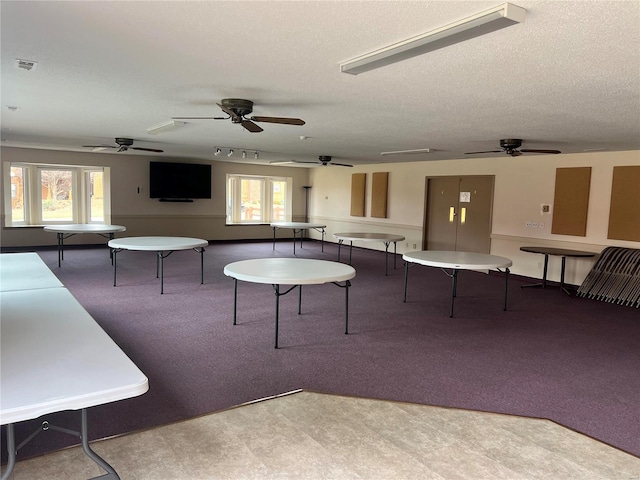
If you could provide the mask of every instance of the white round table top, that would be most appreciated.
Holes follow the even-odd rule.
[[[282,228],[292,228],[296,229],[313,228],[325,228],[327,225],[318,223],[298,222],[274,222],[270,224],[271,227]]]
[[[185,249],[199,248],[208,246],[208,241],[202,239],[186,237],[160,236],[147,236],[145,237],[128,237],[110,240],[107,245],[112,248],[129,250],[152,251],[187,250]]]
[[[126,227],[119,225],[93,224],[68,224],[66,225],[50,225],[44,226],[43,230],[48,232],[59,233],[112,233],[126,231]]]
[[[512,261],[505,257],[479,253],[454,251],[436,251],[424,250],[408,252],[403,255],[403,260],[424,265],[443,268],[466,269],[472,270],[477,269],[506,268],[512,265]]]
[[[335,233],[334,237],[344,240],[359,241],[373,241],[394,242],[401,241],[405,240],[405,237],[400,235],[381,233],[349,232],[351,233]]]
[[[330,261],[311,259],[287,258],[264,258],[240,261],[228,264],[224,269],[224,274],[239,280],[256,283],[286,285],[320,284],[332,282],[344,281],[354,278],[356,273],[354,268],[346,264]]]

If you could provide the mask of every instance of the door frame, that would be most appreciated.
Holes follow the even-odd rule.
[[[422,250],[428,250],[429,226],[430,219],[429,216],[429,180],[448,178],[466,179],[477,178],[490,178],[492,181],[491,201],[489,207],[488,215],[489,229],[489,237],[488,241],[489,249],[490,251],[491,246],[492,218],[493,220],[493,205],[495,193],[495,175],[435,175],[425,177],[424,204],[424,210],[422,244]]]

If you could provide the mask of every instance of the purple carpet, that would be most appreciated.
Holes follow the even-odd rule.
[[[384,276],[384,252],[361,249],[353,250],[353,265],[358,273],[351,283],[349,311],[350,335],[344,335],[344,290],[331,284],[303,287],[302,315],[297,315],[297,290],[280,298],[280,349],[274,349],[275,297],[272,286],[238,283],[238,325],[233,325],[233,280],[223,274],[223,267],[230,262],[252,258],[292,256],[292,242],[278,242],[274,252],[270,241],[251,243],[211,243],[204,255],[204,285],[200,284],[200,256],[192,251],[175,252],[165,259],[164,296],[155,275],[155,255],[150,252],[123,252],[118,255],[118,286],[113,288],[113,272],[106,247],[66,249],[61,269],[57,265],[57,251],[43,248],[37,252],[92,316],[149,378],[150,391],[139,397],[89,409],[89,436],[94,439],[169,423],[299,388],[323,392],[546,418],[640,457],[640,315],[638,309],[567,296],[556,288],[520,289],[532,279],[510,278],[508,310],[503,312],[503,275],[460,271],[454,317],[450,319],[451,281],[440,269],[417,266],[410,268],[407,303],[403,303],[404,270],[400,256],[396,271],[390,254],[389,275]],[[18,459],[78,443],[78,439],[58,432],[39,434],[19,452]],[[337,245],[309,241],[295,251],[298,257],[337,260]],[[77,411],[46,416],[50,423],[76,430],[80,424]],[[17,443],[38,428],[42,419],[16,425]]]

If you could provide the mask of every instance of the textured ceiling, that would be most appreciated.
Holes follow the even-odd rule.
[[[592,150],[640,150],[640,1],[513,1],[527,10],[526,22],[446,48],[355,76],[340,73],[338,63],[470,16],[501,4],[495,1],[262,1],[200,2],[1,1],[2,145],[90,152],[83,144],[112,144],[115,137],[133,137],[135,146],[164,149],[158,157],[211,159],[216,146],[260,151],[260,162],[279,160],[315,161],[319,155],[331,155],[337,161],[354,164],[464,158],[465,152],[496,149],[501,138],[523,138],[523,148],[556,149],[568,154]],[[179,130],[150,136],[146,130],[175,116],[222,116],[217,103],[228,96],[254,101],[253,115],[303,118],[304,127],[262,123],[263,133],[250,133],[227,120],[193,120]],[[431,148],[432,153],[383,156],[379,152]],[[17,58],[39,62],[35,70],[25,72],[14,65]],[[231,161],[243,161],[235,154]]]

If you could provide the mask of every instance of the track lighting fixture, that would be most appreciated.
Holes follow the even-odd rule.
[[[216,156],[220,156],[223,152],[226,152],[226,156],[230,158],[234,155],[236,149],[227,147],[215,147],[214,154]],[[250,152],[247,151],[247,149],[241,149],[237,149],[240,153],[243,160],[249,158]],[[259,159],[259,151],[254,151],[253,156],[254,159]]]

